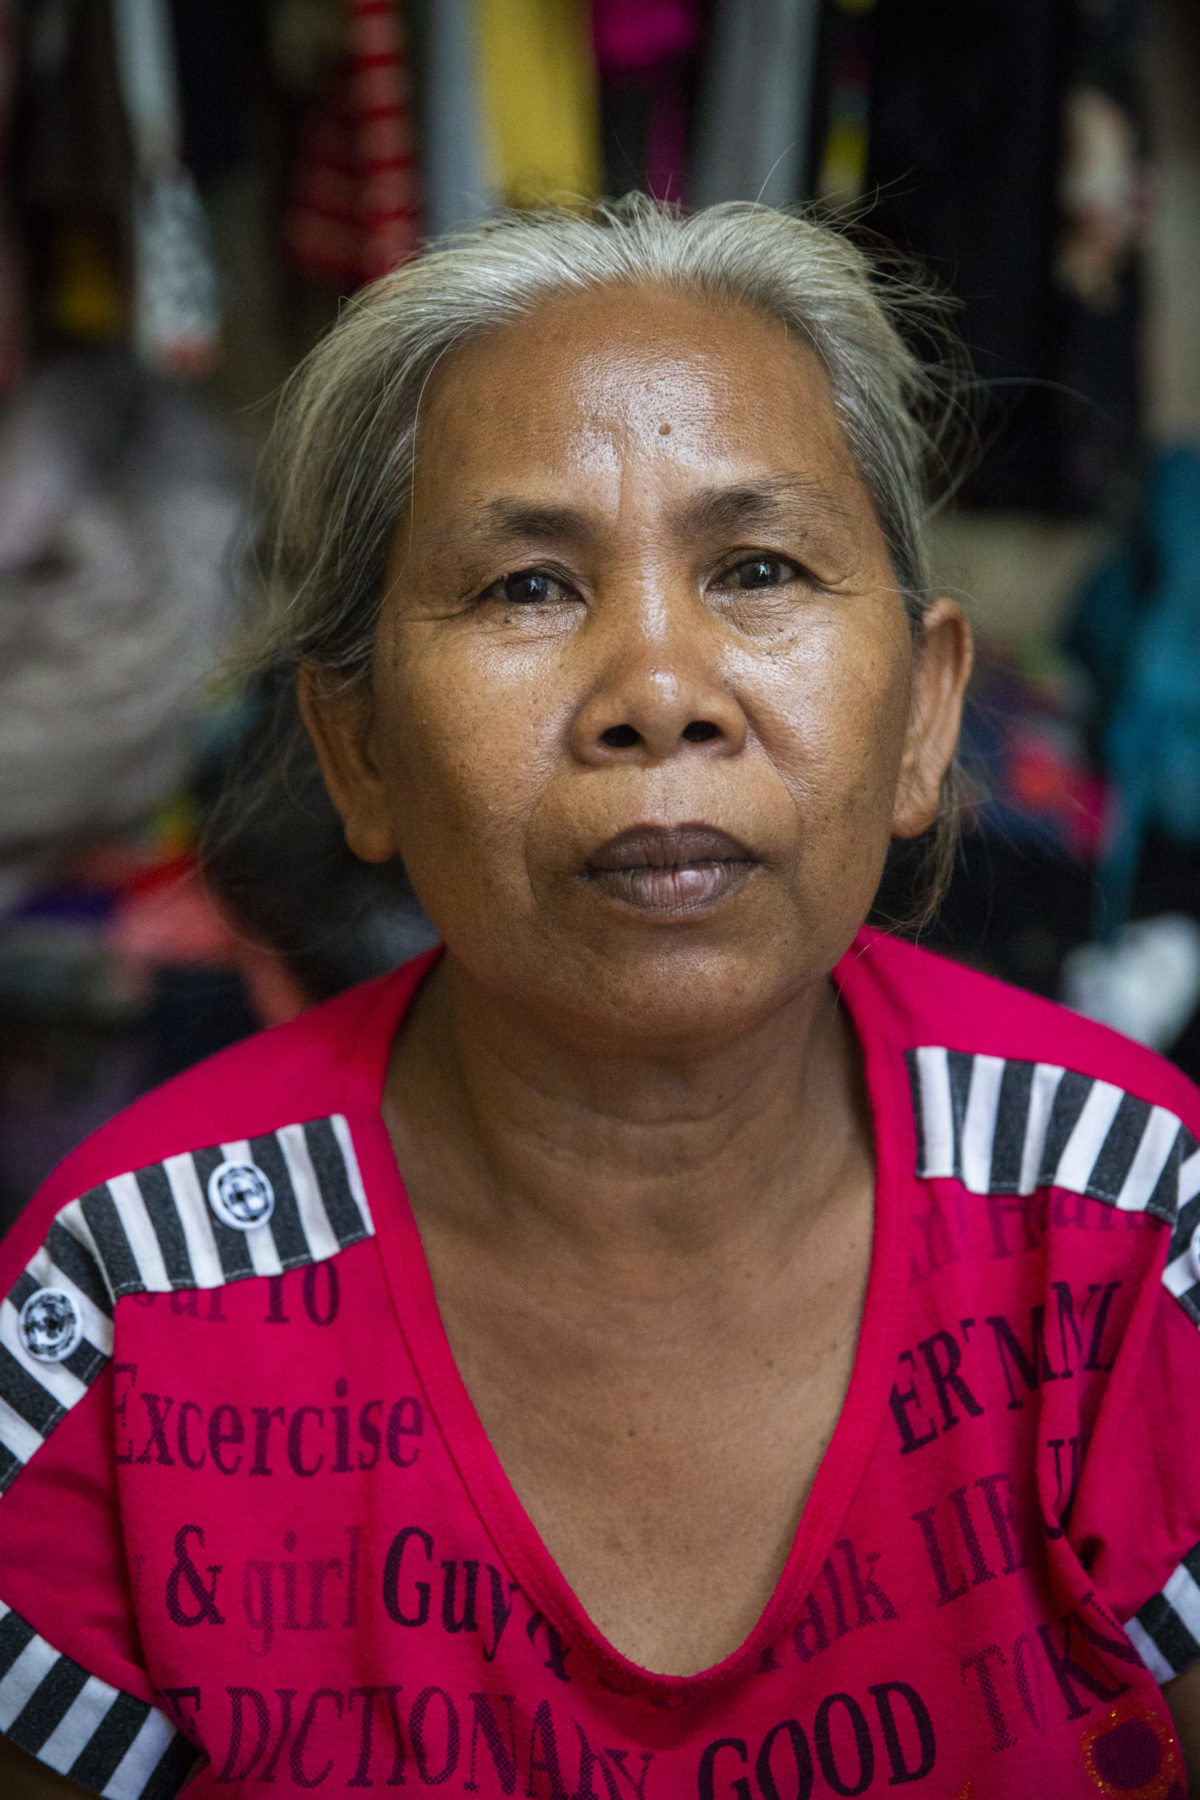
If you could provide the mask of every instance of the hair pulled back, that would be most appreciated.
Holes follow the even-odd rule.
[[[295,673],[306,660],[351,685],[368,673],[389,557],[412,488],[423,397],[441,365],[461,347],[554,299],[594,288],[659,284],[754,308],[813,350],[827,374],[846,442],[883,530],[900,594],[917,635],[931,580],[924,531],[929,512],[951,486],[946,446],[960,417],[963,363],[945,323],[946,302],[892,253],[865,250],[845,232],[810,216],[737,201],[687,215],[640,193],[582,208],[503,213],[460,231],[356,294],[285,386],[270,445],[261,603],[238,666],[276,695],[271,754],[250,783],[251,812],[270,770],[286,765],[301,730],[292,697]],[[957,812],[948,782],[937,826],[930,835],[915,917],[928,917],[952,867]],[[936,346],[935,359],[926,362],[914,346]]]

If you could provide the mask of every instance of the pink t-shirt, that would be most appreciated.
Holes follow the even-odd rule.
[[[452,1358],[378,1104],[389,1046],[428,958],[225,1053],[142,1100],[68,1159],[1,1248],[0,1293],[0,1729],[90,1790],[124,1800],[188,1793],[258,1795],[395,1789],[553,1800],[785,1800],[907,1791],[941,1800],[1010,1796],[1183,1796],[1182,1765],[1158,1684],[1200,1657],[1200,1433],[1190,1427],[1200,1376],[1200,1095],[1165,1062],[1080,1018],[897,941],[864,931],[835,974],[864,1050],[879,1166],[872,1265],[860,1343],[846,1400],[775,1593],[745,1644],[718,1667],[686,1679],[647,1674],[607,1645],[563,1582],[484,1435]]]

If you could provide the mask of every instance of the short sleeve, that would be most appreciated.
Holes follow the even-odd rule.
[[[1179,1212],[1133,1312],[1127,1337],[1116,1356],[1106,1397],[1087,1451],[1071,1520],[1070,1534],[1102,1600],[1120,1621],[1148,1669],[1162,1685],[1200,1660],[1200,1191],[1200,1151],[1181,1170]]]
[[[0,1731],[55,1770],[110,1800],[167,1800],[185,1787],[200,1756],[156,1702],[140,1649],[130,1571],[121,1526],[114,1446],[113,1300],[97,1258],[60,1216],[51,1215],[45,1239],[32,1258],[17,1266],[7,1244],[0,1250],[0,1496]]]

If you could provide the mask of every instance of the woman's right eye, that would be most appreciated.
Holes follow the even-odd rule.
[[[571,591],[563,581],[547,571],[535,568],[522,570],[505,576],[490,585],[480,597],[484,600],[495,600],[503,604],[522,606],[551,603],[567,597]]]

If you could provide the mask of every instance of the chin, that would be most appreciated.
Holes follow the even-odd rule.
[[[801,993],[824,981],[849,944],[861,919],[846,903],[854,894],[844,893],[835,912],[783,902],[777,892],[747,891],[704,913],[673,921],[645,918],[616,905],[583,911],[575,906],[509,917],[504,928],[481,931],[481,915],[463,921],[463,930],[447,919],[444,934],[455,962],[515,1017],[523,1014],[566,1042],[604,1054],[698,1053],[751,1032]]]
[[[561,1013],[573,1037],[589,1034],[596,1044],[648,1052],[702,1050],[747,1033],[791,1000],[799,990],[824,977],[838,956],[829,959],[800,954],[797,948],[755,938],[714,943],[663,933],[583,958],[558,990],[554,1010]]]

